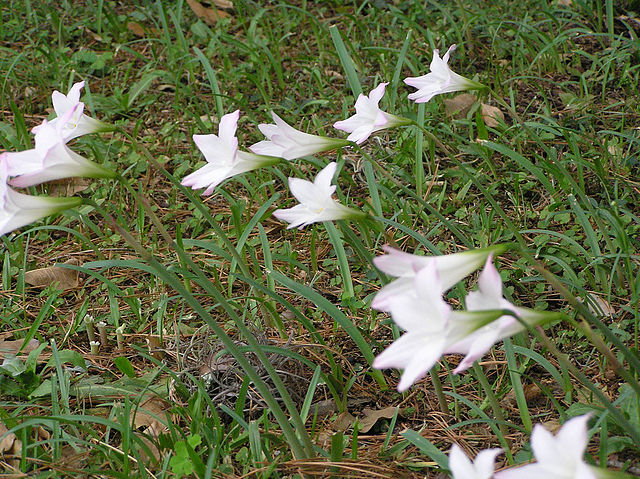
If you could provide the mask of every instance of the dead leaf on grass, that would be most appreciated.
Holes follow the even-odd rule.
[[[201,3],[197,0],[187,0],[188,4],[196,16],[201,19],[206,23],[212,26],[216,25],[218,20],[221,18],[229,17],[229,14],[214,7],[206,7]]]
[[[24,341],[21,339],[17,340],[4,340],[0,341],[0,359],[4,359],[6,355],[7,356],[16,356],[18,353]],[[35,339],[31,339],[20,353],[27,354],[36,349],[41,344]]]
[[[486,126],[493,128],[499,126],[501,122],[504,122],[505,117],[503,112],[497,107],[489,105],[483,103],[481,110],[483,120]]]
[[[25,272],[24,277],[26,283],[36,287],[46,287],[57,282],[59,289],[66,290],[76,288],[79,284],[79,271],[57,266],[49,266],[51,267],[40,268]],[[71,258],[63,263],[77,265],[81,263],[77,258]]]
[[[49,194],[52,196],[72,196],[76,193],[86,190],[90,185],[89,179],[77,177],[78,178],[67,178],[55,180],[49,182]]]
[[[130,419],[133,419],[135,428],[137,429],[144,428],[142,433],[157,439],[161,434],[165,433],[169,430],[167,426],[163,421],[166,417],[166,413],[169,409],[169,404],[163,399],[156,397],[149,397],[142,402],[138,408],[131,411]],[[153,455],[156,461],[160,460],[162,456],[161,452],[152,441],[145,437],[141,438]]]
[[[396,414],[397,407],[393,406],[390,406],[383,409],[378,410],[374,410],[366,408],[363,411],[363,418],[359,420],[360,425],[359,432],[366,433],[370,431],[377,422],[381,418],[390,419]]]
[[[22,450],[22,443],[13,432],[9,433],[7,428],[4,424],[0,423],[0,453],[4,456],[13,456],[13,458],[6,461],[14,467],[18,467]]]
[[[450,99],[444,99],[445,109],[446,115],[457,119],[465,118],[467,114],[476,101],[475,95],[467,93],[462,93]]]

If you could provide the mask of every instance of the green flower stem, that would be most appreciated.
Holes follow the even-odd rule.
[[[429,372],[434,390],[437,396],[441,412],[444,414],[448,415],[450,414],[449,409],[448,402],[444,393],[443,389],[442,384],[438,375],[437,369],[440,368],[433,367]]]
[[[511,442],[507,437],[506,420],[502,412],[502,409],[498,400],[482,368],[476,360],[473,364],[473,370],[484,391],[491,406],[496,419],[498,422],[498,427],[507,445],[507,450],[511,450]]]
[[[159,277],[175,290],[194,310],[207,324],[221,341],[229,352],[234,357],[261,394],[282,430],[296,458],[306,458],[314,456],[313,446],[303,423],[284,385],[262,349],[246,326],[220,292],[212,285],[210,281],[191,259],[172,242],[171,245],[181,258],[186,261],[197,276],[203,288],[214,297],[233,321],[269,374],[280,394],[282,399],[290,413],[295,428],[298,432],[299,438],[280,406],[268,387],[248,361],[235,343],[202,305],[184,286],[176,274],[170,272],[127,231],[118,225],[112,217],[91,200],[84,200],[102,214],[143,259],[157,272]],[[157,218],[154,224],[164,229],[161,224],[156,224]]]

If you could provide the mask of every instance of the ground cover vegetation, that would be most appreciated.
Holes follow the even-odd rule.
[[[98,0],[75,2],[4,1],[0,6],[0,171],[2,175],[0,330],[0,468],[10,477],[424,477],[497,478],[640,476],[640,336],[638,85],[640,50],[638,4],[608,0],[456,2],[425,1],[118,2]]]

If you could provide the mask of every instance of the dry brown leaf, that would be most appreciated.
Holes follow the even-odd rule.
[[[488,105],[483,103],[481,111],[483,120],[486,126],[493,128],[497,127],[502,122],[504,122],[505,117],[503,112],[498,108],[494,106]]]
[[[476,101],[475,95],[467,93],[462,93],[450,99],[444,99],[445,108],[445,112],[447,115],[457,119],[465,118],[467,114]]]
[[[204,21],[211,26],[215,26],[217,22],[220,18],[228,17],[229,14],[214,7],[207,8],[203,4],[196,0],[187,0],[188,4],[196,16]]]
[[[73,196],[75,193],[86,190],[90,186],[90,182],[85,178],[75,177],[77,178],[67,178],[56,180],[49,182],[49,194],[52,196]]]
[[[8,430],[4,424],[0,423],[0,452],[5,458],[5,459],[11,466],[16,467],[19,465],[22,451],[22,443],[13,432],[9,433]],[[5,456],[13,456],[13,458],[9,459]]]
[[[5,355],[13,356],[17,355],[24,341],[21,339],[17,340],[4,340],[0,341],[0,359],[4,359]],[[32,351],[36,349],[40,344],[36,339],[31,339],[22,351],[22,354],[27,354]]]
[[[359,432],[364,433],[369,432],[379,419],[384,418],[389,419],[393,417],[396,413],[397,407],[393,406],[390,406],[383,409],[378,410],[374,410],[366,408],[363,411],[363,418],[359,420],[360,425]]]
[[[58,288],[64,290],[76,288],[79,284],[79,272],[74,270],[57,266],[49,266],[51,267],[40,268],[25,272],[24,277],[26,283],[36,287],[46,287],[56,282],[58,283]],[[72,258],[63,263],[77,265],[80,263],[77,258]]]
[[[331,425],[331,429],[335,431],[345,431],[351,427],[352,427],[356,420],[356,418],[348,412],[343,412],[338,415],[336,419]]]
[[[226,9],[232,9],[233,7],[233,2],[228,0],[212,0],[214,5],[219,8]]]
[[[159,33],[157,29],[150,27],[143,26],[139,23],[134,21],[127,22],[127,29],[137,37],[144,38],[151,34],[155,36]]]

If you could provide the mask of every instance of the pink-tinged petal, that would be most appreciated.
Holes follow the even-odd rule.
[[[68,92],[67,97],[71,103],[78,103],[80,100],[81,91],[84,87],[85,85],[85,81],[81,81],[75,83]]]
[[[370,101],[374,103],[377,108],[379,102],[384,95],[385,93],[385,89],[388,84],[388,82],[381,82],[377,87],[370,91],[369,96]]]
[[[237,138],[232,138],[230,142],[223,140],[214,134],[208,134],[206,135],[193,135],[193,141],[204,156],[207,162],[211,163],[231,165],[234,162],[237,151]]]
[[[239,120],[240,110],[237,110],[233,112],[223,115],[220,121],[219,125],[218,134],[219,138],[228,144],[233,144],[237,149],[237,140],[235,137],[237,128],[237,124]]]

